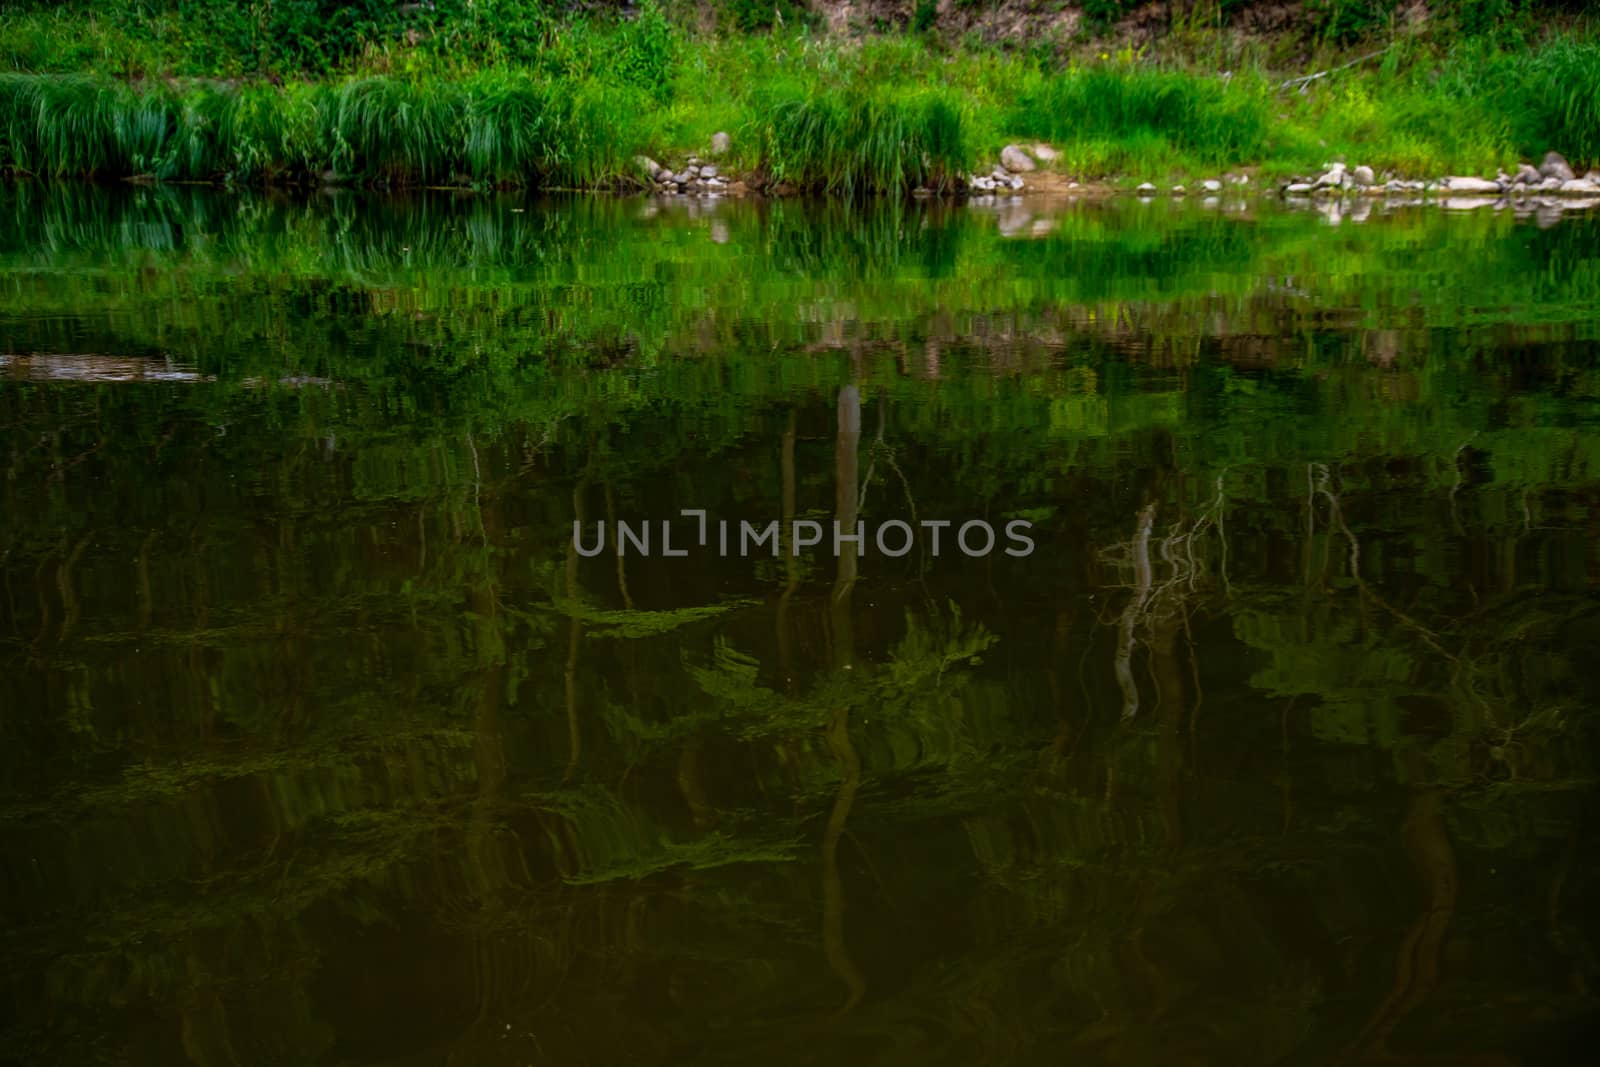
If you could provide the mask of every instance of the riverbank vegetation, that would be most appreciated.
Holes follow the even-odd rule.
[[[312,0],[239,6],[196,1],[129,5],[108,15],[69,5],[18,8],[0,19],[0,168],[21,175],[247,183],[359,182],[388,185],[625,186],[643,177],[635,160],[705,155],[716,131],[731,135],[722,170],[762,184],[857,193],[943,184],[991,161],[1009,140],[1049,140],[1059,151],[1053,168],[1081,181],[1138,182],[1252,169],[1267,177],[1306,172],[1342,155],[1406,177],[1491,172],[1556,148],[1580,166],[1600,162],[1600,40],[1591,21],[1554,18],[1572,5],[1470,0],[1438,5],[1430,23],[1400,25],[1385,2],[1308,4],[1292,32],[1251,36],[1194,12],[1145,44],[1095,44],[1094,26],[1116,36],[1117,0],[1082,7],[1074,35],[1016,41],[954,35],[956,9],[856,37],[826,28],[821,7],[759,17],[738,7],[628,9],[572,14],[522,2],[324,5]]]

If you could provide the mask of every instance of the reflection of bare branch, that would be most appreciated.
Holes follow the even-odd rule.
[[[1139,642],[1139,630],[1160,622],[1179,625],[1189,634],[1187,600],[1199,591],[1210,570],[1202,546],[1207,534],[1214,533],[1219,544],[1220,572],[1225,591],[1231,588],[1226,573],[1227,551],[1223,518],[1226,501],[1223,477],[1218,476],[1216,495],[1195,520],[1174,522],[1159,539],[1153,542],[1155,503],[1140,511],[1133,539],[1112,546],[1102,553],[1102,558],[1132,572],[1131,597],[1116,621],[1120,632],[1113,666],[1123,697],[1123,718],[1134,718],[1140,709],[1140,700],[1131,665],[1132,654]],[[1198,693],[1198,665],[1194,670]],[[1152,547],[1159,567],[1152,561]]]
[[[1326,464],[1315,464],[1317,492],[1328,501],[1332,526],[1346,539],[1349,546],[1351,575],[1362,595],[1388,612],[1404,625],[1418,633],[1429,647],[1454,663],[1460,663],[1460,658],[1444,649],[1435,633],[1389,603],[1367,585],[1360,573],[1360,544],[1343,517],[1339,499],[1330,489],[1331,475]]]
[[[1451,665],[1450,679],[1452,688],[1458,691],[1479,708],[1507,743],[1520,726],[1503,727],[1492,703],[1472,684],[1480,672],[1479,665],[1467,656],[1467,649],[1455,654],[1445,648],[1440,635],[1390,603],[1367,583],[1360,572],[1360,543],[1344,518],[1339,498],[1331,486],[1331,474],[1327,464],[1312,464],[1309,469],[1315,476],[1316,493],[1328,502],[1331,528],[1343,536],[1349,546],[1349,562],[1351,575],[1363,600],[1371,602],[1387,612],[1404,627],[1416,633],[1427,646]]]
[[[1122,615],[1114,667],[1118,683],[1123,695],[1122,717],[1129,720],[1137,715],[1140,704],[1138,689],[1132,673],[1131,658],[1136,642],[1134,631],[1150,595],[1152,578],[1149,550],[1155,507],[1153,503],[1146,506],[1139,514],[1131,549],[1135,578],[1134,593]]]

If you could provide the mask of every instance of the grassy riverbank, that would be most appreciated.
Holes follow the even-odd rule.
[[[368,51],[307,71],[201,77],[126,37],[136,70],[115,53],[115,25],[28,11],[0,19],[0,133],[0,168],[21,175],[258,183],[362,182],[388,185],[643,186],[636,156],[671,162],[707,150],[717,130],[731,134],[723,171],[769,186],[859,192],[937,185],[992,162],[1009,141],[1050,141],[1060,153],[1051,168],[1084,182],[1177,181],[1251,168],[1267,178],[1310,171],[1337,156],[1410,177],[1492,172],[1556,148],[1580,166],[1600,162],[1600,37],[1582,24],[1536,34],[1528,23],[1460,41],[1420,31],[1358,42],[1352,55],[1325,46],[1286,66],[1265,46],[1204,60],[1204,44],[1076,55],[955,43],[932,35],[884,34],[853,40],[789,26],[755,34],[704,34],[650,5],[633,16],[530,26],[545,45],[528,53],[461,42],[454,52],[416,33],[388,51]],[[218,42],[195,30],[198,54],[221,54]]]

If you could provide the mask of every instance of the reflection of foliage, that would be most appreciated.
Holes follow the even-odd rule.
[[[0,352],[169,352],[219,379],[170,385],[0,382],[0,831],[24,863],[8,947],[72,976],[61,1012],[102,1019],[109,991],[135,1004],[211,983],[183,975],[188,938],[234,953],[240,930],[276,930],[281,940],[217,969],[232,983],[335,944],[351,919],[426,940],[451,988],[481,991],[487,1016],[548,995],[554,1011],[600,1002],[638,959],[738,958],[785,990],[808,986],[815,938],[814,843],[841,776],[823,727],[846,717],[862,776],[839,859],[861,946],[902,952],[900,920],[953,961],[874,988],[854,1024],[877,1034],[953,997],[995,1037],[1139,1062],[1166,1039],[1263,1063],[1330,1018],[1264,899],[1339,942],[1409,920],[1410,872],[1388,863],[1404,816],[1391,783],[1439,789],[1464,876],[1509,858],[1545,881],[1595,781],[1592,648],[1600,644],[1589,543],[1600,471],[1592,320],[1598,277],[1589,225],[1510,231],[1511,220],[1404,218],[1360,232],[1267,214],[1240,228],[1179,214],[1125,231],[1115,206],[1068,216],[1050,240],[1001,243],[972,215],[809,216],[800,204],[723,216],[730,242],[586,201],[567,212],[518,211],[507,202],[307,205],[134,194],[101,212],[82,190],[16,190],[1,239]],[[893,443],[863,453],[894,468],[868,498],[873,514],[1030,516],[1041,548],[1027,563],[866,559],[854,595],[852,669],[829,670],[828,578],[808,564],[775,614],[787,560],[687,560],[664,582],[642,564],[582,560],[574,598],[564,568],[577,480],[607,486],[634,516],[685,495],[726,515],[778,513],[780,435],[794,426],[797,515],[833,496],[827,393],[855,381]],[[1132,518],[1152,502],[1149,596],[1133,619],[1140,641],[1190,645],[1163,665],[1209,695],[1187,730],[1118,729],[1106,631],[1085,621],[1120,609],[1133,584]],[[484,964],[486,931],[540,960],[540,997]],[[1522,909],[1498,880],[1474,885],[1527,943],[1545,944],[1545,909]],[[1272,974],[1243,1008],[1205,997],[1210,974]],[[665,1036],[702,1035],[692,989]],[[1418,285],[1410,303],[1382,298],[1428,271],[1475,283]],[[1592,860],[1571,860],[1568,894],[1593,890]],[[1171,975],[1166,1012],[1146,1027],[1149,991]],[[556,789],[571,728],[583,744],[570,781]],[[124,951],[147,978],[117,985]],[[772,614],[792,646],[773,654]]]
[[[950,601],[948,620],[934,613],[922,624],[910,610],[906,614],[906,635],[892,652],[889,667],[880,684],[880,697],[908,699],[920,691],[940,688],[947,671],[962,664],[976,666],[982,664],[981,653],[994,644],[997,639],[982,623],[964,624],[959,606]]]
[[[562,877],[570,884],[579,885],[642,879],[669,869],[706,870],[738,863],[771,863],[792,861],[802,841],[771,834],[746,840],[718,832],[705,833],[688,840],[677,839],[636,807],[625,805],[616,797],[595,787],[537,794],[529,798],[537,809],[559,815],[569,826]]]
[[[750,601],[731,601],[713,605],[696,606],[660,611],[626,610],[603,610],[579,601],[558,599],[553,606],[562,614],[585,623],[585,636],[593,638],[637,639],[659,635],[696,623],[717,618]]]

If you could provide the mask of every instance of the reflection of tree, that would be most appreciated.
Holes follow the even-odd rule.
[[[740,1026],[723,1043],[816,1059],[867,1041],[947,1058],[1268,1061],[1392,1029],[1390,1048],[1512,987],[1559,1015],[1586,1005],[1595,974],[1581,902],[1594,877],[1569,829],[1594,772],[1585,709],[1596,695],[1585,658],[1595,619],[1582,534],[1592,519],[1593,442],[1537,427],[1573,414],[1560,389],[1585,389],[1572,355],[1528,357],[1540,375],[1469,469],[1455,455],[1498,379],[1473,363],[1395,365],[1438,403],[1435,424],[1377,402],[1328,337],[1304,357],[1307,371],[1244,376],[1193,363],[1183,388],[1075,348],[991,377],[972,372],[1031,328],[1019,318],[990,350],[945,337],[937,386],[877,365],[739,346],[622,375],[505,367],[482,379],[427,325],[398,313],[369,321],[381,358],[338,390],[97,391],[77,406],[25,383],[0,388],[5,521],[0,527],[4,799],[9,950],[52,978],[61,1019],[104,1019],[110,991],[132,1005],[188,1005],[191,1039],[250,1061],[271,1029],[284,1062],[318,1062],[360,1012],[316,991],[316,977],[368,971],[376,943],[431,962],[366,979],[381,994],[428,988],[435,1040],[466,1062],[492,1062],[507,1021],[546,1044],[520,1062],[615,1060],[703,1042],[706,1022],[855,1006],[845,1017]],[[568,568],[571,516],[626,509],[671,477],[738,485],[749,508],[795,517],[865,477],[875,458],[926,516],[993,500],[1051,516],[1049,549],[980,592],[961,568],[894,569],[870,556],[821,578],[795,560],[716,566],[666,590],[614,559]],[[853,476],[837,403],[839,380],[864,381],[896,411],[895,446],[866,445]],[[1485,974],[1506,931],[1549,938],[1561,988]],[[1105,628],[1083,626],[1084,545],[1107,543],[1118,586]],[[1424,927],[1386,862],[1409,852],[1423,865]],[[1480,872],[1500,862],[1536,890],[1537,908]],[[1293,835],[1276,809],[1278,777],[1296,782]],[[1129,496],[1123,466],[1163,472]],[[1116,729],[1095,721],[1130,700],[1138,714]],[[1209,696],[1204,735],[1194,737],[1201,680]],[[591,452],[591,426],[627,427]],[[1447,965],[1455,940],[1472,948],[1463,968]],[[95,500],[116,488],[117,522]],[[1507,999],[1507,1028],[1529,1017]]]
[[[845,945],[843,919],[844,899],[836,852],[861,783],[861,761],[850,738],[850,704],[843,703],[831,710],[826,730],[828,746],[839,766],[840,782],[822,841],[823,944],[829,964],[849,991],[841,1012],[853,1009],[865,994],[866,983]],[[852,534],[856,526],[858,486],[857,466],[861,416],[860,394],[855,386],[845,386],[839,391],[836,445],[836,499],[834,518],[838,532]],[[847,672],[855,669],[852,603],[858,563],[858,545],[852,540],[839,547],[836,577],[829,600],[834,672]]]

